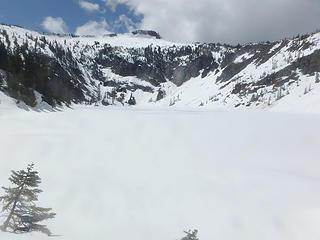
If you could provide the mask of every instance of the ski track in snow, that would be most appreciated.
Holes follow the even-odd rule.
[[[173,240],[183,237],[183,230],[199,229],[199,239],[244,240],[259,239],[286,240],[319,239],[320,203],[320,147],[320,128],[318,115],[253,111],[229,111],[185,109],[115,108],[75,106],[64,111],[46,112],[26,111],[14,108],[2,98],[0,114],[0,149],[1,155],[0,180],[1,186],[7,186],[10,171],[25,168],[28,163],[34,162],[42,180],[41,188],[45,191],[40,195],[39,206],[52,207],[57,214],[56,219],[47,222],[50,230],[62,240],[86,240],[90,239]],[[35,233],[23,235],[0,233],[0,240],[48,239],[45,235]]]

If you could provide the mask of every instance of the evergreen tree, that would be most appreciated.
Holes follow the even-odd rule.
[[[110,96],[112,100],[112,105],[114,105],[115,99],[117,96],[117,92],[115,88],[113,88],[110,94]]]
[[[132,93],[131,94],[129,101],[128,99],[128,104],[131,105],[136,105],[136,101]]]
[[[97,101],[100,102],[101,102],[102,98],[101,85],[101,83],[99,83],[98,88],[97,97]]]
[[[276,99],[279,100],[283,97],[282,89],[280,87],[278,90]]]
[[[316,71],[315,79],[315,83],[319,83],[320,81],[319,73],[317,72]]]
[[[35,202],[38,200],[38,194],[42,192],[38,187],[41,182],[41,180],[37,172],[33,170],[34,164],[28,165],[27,170],[13,171],[9,179],[14,186],[15,187],[2,187],[6,193],[5,195],[0,197],[0,200],[3,204],[2,212],[4,212],[6,219],[2,226],[0,227],[2,231],[8,231],[16,233],[21,233],[25,232],[38,231],[51,236],[50,230],[44,225],[37,224],[41,221],[54,218],[56,214],[51,212],[52,208],[43,208],[36,206]]]
[[[8,70],[8,64],[9,66],[8,57],[8,53],[6,47],[3,42],[0,41],[0,69],[4,70]]]
[[[268,106],[272,105],[271,104],[271,102],[272,100],[270,95],[268,101]]]
[[[197,238],[198,230],[194,229],[196,230],[190,231],[192,230],[186,231],[183,232],[187,235],[180,240],[199,240],[198,236]]]

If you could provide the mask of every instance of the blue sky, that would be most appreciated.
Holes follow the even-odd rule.
[[[236,44],[241,43],[278,40],[295,36],[299,34],[309,33],[320,29],[320,0],[211,0],[1,0],[0,22],[19,25],[30,29],[60,33],[75,33],[79,35],[101,35],[113,32],[125,32],[135,29],[156,30],[164,39],[180,42],[219,42]]]
[[[19,25],[31,29],[41,31],[49,31],[42,26],[44,19],[48,16],[55,18],[59,17],[63,19],[69,33],[74,33],[77,27],[81,26],[90,21],[100,22],[104,20],[109,24],[110,30],[115,30],[118,32],[124,32],[128,31],[125,24],[121,24],[121,27],[117,25],[117,29],[113,29],[113,23],[117,21],[121,15],[125,15],[135,23],[140,22],[141,16],[135,15],[125,4],[119,4],[114,11],[100,0],[96,0],[86,1],[95,4],[99,4],[99,10],[93,11],[89,11],[80,7],[80,0],[1,0],[0,17],[0,22],[2,23]]]

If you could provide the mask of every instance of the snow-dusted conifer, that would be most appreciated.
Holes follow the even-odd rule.
[[[250,101],[250,103],[252,103],[256,101],[257,99],[257,97],[255,93],[253,94],[252,95]]]
[[[271,104],[271,102],[272,100],[270,95],[268,101],[268,106],[272,105]]]
[[[196,230],[190,231],[192,230],[186,231],[183,232],[187,235],[180,240],[199,240],[198,236],[197,238],[198,230],[194,229]]]
[[[320,83],[320,79],[319,74],[320,73],[316,72],[315,79],[315,83]]]
[[[35,202],[38,200],[38,194],[42,192],[38,187],[41,182],[38,172],[33,170],[34,164],[28,165],[27,170],[13,171],[9,179],[14,186],[12,187],[2,187],[6,194],[0,197],[0,201],[3,205],[2,211],[7,218],[1,227],[1,231],[7,231],[16,233],[20,233],[36,231],[51,235],[50,230],[44,225],[37,224],[41,221],[54,218],[56,214],[52,212],[52,208],[43,208],[36,206]]]
[[[130,97],[128,101],[128,104],[131,105],[136,105],[136,101],[132,93],[131,93]]]
[[[273,59],[272,60],[272,70],[273,70],[277,69],[278,65],[277,66],[277,61]]]
[[[282,88],[279,88],[278,90],[276,99],[279,100],[283,97]]]
[[[173,99],[170,99],[169,107],[170,106],[171,106],[175,105],[176,101],[174,97]]]
[[[302,54],[300,49],[298,52],[298,54],[297,58],[300,59]]]
[[[289,95],[290,93],[289,87],[286,91],[286,95]]]
[[[116,97],[117,97],[117,93],[116,88],[113,88],[110,94],[112,101],[112,105],[114,105]]]
[[[102,98],[101,83],[99,83],[98,88],[97,96],[97,100],[99,103],[102,99]]]

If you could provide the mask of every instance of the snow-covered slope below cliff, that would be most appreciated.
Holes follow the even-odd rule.
[[[271,86],[268,91],[264,90],[263,95],[259,98],[257,102],[251,100],[254,95],[243,97],[232,95],[229,93],[233,90],[234,84],[232,84],[221,89],[224,84],[216,84],[216,76],[209,76],[205,78],[198,77],[187,82],[183,85],[179,87],[170,84],[167,89],[170,96],[158,102],[154,102],[154,106],[169,106],[182,108],[185,107],[200,107],[206,109],[243,109],[241,110],[250,109],[270,110],[273,111],[303,113],[313,113],[320,114],[320,83],[315,83],[315,76],[308,76],[300,75],[298,85],[289,85],[283,90],[281,90],[281,98],[278,97],[279,91],[274,92]],[[239,102],[243,102],[246,104],[239,105]]]

